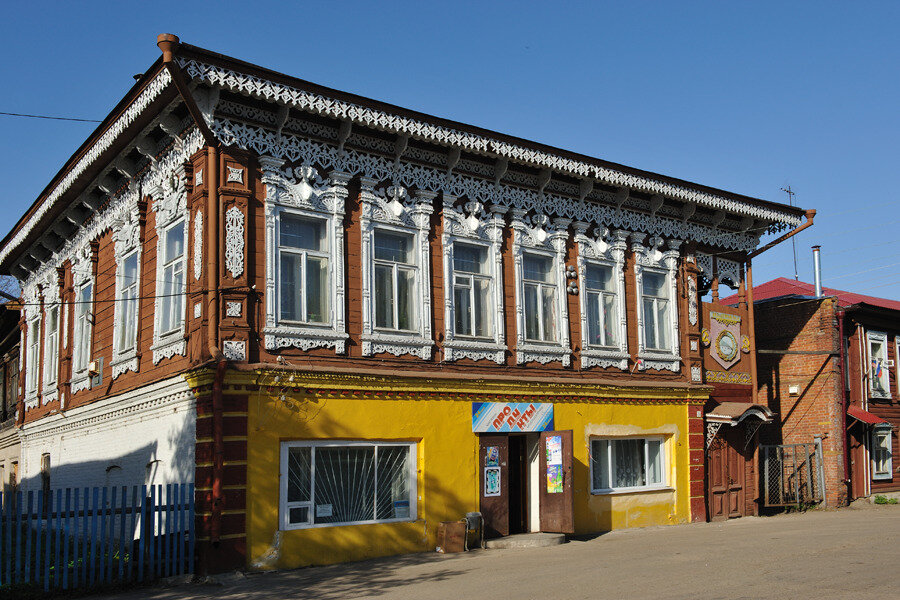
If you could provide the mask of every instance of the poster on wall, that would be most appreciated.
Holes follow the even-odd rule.
[[[562,465],[562,440],[561,436],[549,436],[546,440],[546,461],[548,466],[553,465]]]
[[[478,433],[496,433],[548,431],[553,429],[553,403],[535,403],[473,402],[472,407],[472,431]]]
[[[500,467],[485,467],[484,472],[484,497],[493,497],[501,495],[501,486]]]
[[[548,465],[547,470],[547,492],[552,494],[555,493],[563,493],[563,469],[561,465]]]
[[[491,467],[495,467],[499,466],[499,446],[488,446],[486,449],[485,462],[485,466]]]

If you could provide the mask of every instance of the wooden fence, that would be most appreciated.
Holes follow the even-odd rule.
[[[85,588],[105,584],[152,580],[157,578],[193,573],[195,545],[194,524],[194,484],[168,484],[168,485],[73,488],[0,494],[0,588],[18,584],[41,585],[44,590]]]

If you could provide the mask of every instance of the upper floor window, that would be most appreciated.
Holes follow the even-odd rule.
[[[884,425],[876,425],[872,431],[872,452],[871,454],[873,479],[893,479],[892,466],[892,430],[890,425]]]
[[[869,363],[868,374],[870,393],[870,397],[883,398],[890,398],[889,364],[888,359],[888,342],[886,333],[876,332],[868,332],[867,336],[869,348]]]
[[[502,281],[502,263],[501,246],[503,238],[505,207],[493,206],[487,216],[481,203],[472,201],[459,208],[455,205],[457,198],[444,192],[442,245],[444,250],[444,305],[445,331],[443,347],[444,360],[451,361],[463,358],[475,360],[487,359],[502,365],[506,359]]]
[[[163,251],[161,262],[162,267],[161,280],[162,286],[160,324],[160,331],[163,336],[181,328],[184,320],[185,262],[185,221],[182,220],[167,228],[163,235],[164,240],[162,245]]]
[[[330,321],[329,249],[326,233],[326,224],[323,220],[301,218],[283,211],[279,221],[280,320],[303,323],[322,324]]]
[[[428,238],[433,210],[432,202],[436,194],[423,190],[415,191],[411,198],[404,187],[396,186],[374,190],[375,181],[368,178],[361,178],[362,213],[360,218],[362,247],[361,258],[363,292],[362,321],[362,355],[367,356],[384,352],[396,355],[412,354],[426,360],[431,357],[433,346],[431,331],[431,298],[429,281],[430,243]]]
[[[557,311],[558,283],[556,275],[553,271],[552,259],[549,257],[529,254],[524,254],[523,259],[523,284],[525,327],[525,340],[530,341],[552,342],[557,339]]]
[[[657,236],[651,237],[647,247],[642,242],[645,234],[636,234],[633,238],[632,249],[635,255],[635,275],[637,286],[637,313],[639,336],[638,365],[641,370],[652,369],[679,371],[681,365],[678,334],[678,316],[675,300],[680,240],[664,240]],[[661,249],[665,243],[667,250]]]
[[[334,170],[324,181],[313,166],[284,167],[284,160],[261,156],[262,180],[266,187],[265,209],[266,219],[266,314],[263,332],[265,347],[270,350],[293,346],[305,350],[316,347],[333,347],[337,353],[343,353],[346,347],[343,218],[349,175]]]
[[[58,303],[45,309],[45,331],[44,366],[43,383],[45,389],[55,386],[57,380],[59,361],[59,336],[60,330],[59,321],[60,309]]]
[[[614,287],[612,267],[605,265],[597,265],[591,264],[586,267],[584,286],[584,292],[587,302],[587,314],[589,342],[593,345],[603,347],[616,347],[618,343],[618,320],[617,295]]]
[[[121,289],[116,309],[121,311],[121,317],[118,322],[117,329],[118,353],[127,352],[133,350],[135,346],[137,329],[139,281],[138,274],[138,251],[131,253],[122,261],[118,284]]]
[[[26,374],[26,395],[33,395],[37,393],[38,389],[40,369],[40,320],[36,318],[28,320],[27,339],[27,350],[25,366]]]
[[[374,236],[374,280],[375,302],[375,326],[380,329],[402,331],[412,331],[416,330],[418,305],[415,301],[419,270],[414,251],[414,236],[389,232],[382,230],[376,230]]]
[[[666,273],[645,270],[643,276],[642,297],[644,321],[643,326],[643,335],[644,345],[647,350],[671,351],[672,347],[672,339],[670,327],[670,299]]]
[[[565,285],[566,276],[565,259],[569,219],[550,219],[544,215],[537,214],[526,220],[526,211],[513,208],[512,213],[514,271],[516,279],[517,334],[516,363],[560,361],[565,366],[569,365],[571,358]]]
[[[74,307],[75,318],[74,323],[73,350],[73,371],[77,373],[86,372],[90,358],[91,343],[90,343],[92,318],[93,290],[93,285],[89,282],[80,286],[77,290],[76,301]]]

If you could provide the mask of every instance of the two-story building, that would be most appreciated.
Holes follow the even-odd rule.
[[[180,42],[163,34],[159,58],[53,180],[1,244],[0,268],[23,281],[23,369],[20,417],[25,480],[48,465],[54,483],[195,481],[202,550],[208,566],[288,567],[434,549],[438,523],[480,510],[491,535],[536,531],[580,533],[706,519],[704,409],[713,389],[706,381],[700,295],[704,278],[742,286],[749,255],[764,234],[802,226],[803,210],[651,173],[329,89]],[[714,374],[727,386],[731,364]]]

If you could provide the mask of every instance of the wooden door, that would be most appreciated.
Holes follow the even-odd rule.
[[[541,431],[540,461],[539,502],[540,530],[544,532],[567,533],[574,533],[573,441],[573,431]]]
[[[480,502],[480,510],[484,519],[485,533],[486,537],[505,536],[509,534],[509,497],[508,436],[483,434],[479,436],[480,444],[479,456]]]
[[[708,511],[709,521],[719,521],[728,519],[727,506],[729,501],[728,494],[727,459],[728,454],[726,441],[721,436],[721,429],[718,435],[712,440],[708,449],[707,458]]]
[[[726,435],[728,456],[726,478],[727,476],[729,518],[736,518],[745,516],[746,507],[745,498],[745,471],[746,461],[743,455],[743,428],[731,427]]]

